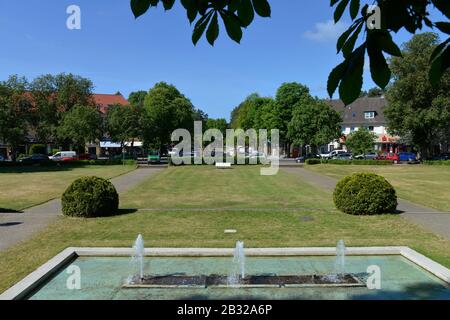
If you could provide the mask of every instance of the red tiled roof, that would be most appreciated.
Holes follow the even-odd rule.
[[[129,105],[129,103],[122,95],[114,94],[93,94],[93,98],[95,103],[99,108],[100,112],[106,113],[107,110],[110,106],[119,104],[122,105]]]

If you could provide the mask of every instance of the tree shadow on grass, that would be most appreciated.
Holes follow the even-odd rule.
[[[112,216],[119,216],[131,214],[138,212],[138,209],[129,209],[125,208],[123,209],[118,209],[118,211]]]

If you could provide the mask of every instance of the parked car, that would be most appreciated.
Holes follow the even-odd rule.
[[[34,154],[30,156],[23,158],[19,160],[20,163],[32,165],[39,164],[43,164],[47,163],[51,161],[48,156],[41,154]]]
[[[312,159],[320,159],[321,157],[322,156],[315,154],[310,154],[312,153],[308,154],[307,154],[303,156],[299,157],[295,159],[297,163],[304,163],[307,161],[305,160]]]
[[[401,162],[415,163],[418,162],[417,157],[418,156],[414,153],[408,152],[402,152],[398,154],[399,160]]]
[[[334,159],[332,158],[338,155],[338,154],[347,153],[347,151],[343,150],[334,150],[329,153],[327,154],[321,154],[320,156],[325,159]]]
[[[377,158],[378,156],[378,154],[374,153],[366,153],[368,154],[363,154],[355,156],[354,159],[359,160],[373,160]]]
[[[374,159],[377,160],[392,161],[396,163],[397,163],[399,162],[399,158],[398,154],[394,153],[385,153],[381,154],[377,157]]]
[[[161,160],[160,152],[156,150],[152,150],[148,152],[147,164],[148,162],[149,166],[151,164],[158,164],[162,161]]]
[[[340,153],[336,155],[331,159],[336,160],[352,160],[353,158],[352,154],[350,153]]]
[[[258,163],[266,163],[267,159],[266,155],[263,153],[259,152],[255,152],[245,157],[247,158],[251,160],[252,160],[256,159]]]
[[[76,160],[76,158],[77,156],[75,151],[60,151],[62,152],[57,152],[57,153],[49,157],[50,160],[58,162],[61,161],[71,161]]]

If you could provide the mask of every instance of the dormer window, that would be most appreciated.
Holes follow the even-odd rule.
[[[373,111],[368,111],[364,113],[365,120],[366,119],[374,119],[375,117],[375,112]]]

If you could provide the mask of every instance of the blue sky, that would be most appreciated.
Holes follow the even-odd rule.
[[[144,16],[135,21],[127,0],[29,0],[24,1],[0,1],[0,36],[3,44],[0,53],[0,79],[5,79],[11,74],[19,74],[31,79],[39,75],[49,73],[69,72],[90,78],[95,83],[95,93],[114,93],[119,90],[127,97],[130,92],[138,90],[149,90],[156,82],[163,81],[176,85],[195,105],[208,113],[212,117],[229,117],[230,111],[252,92],[257,92],[264,96],[273,96],[282,82],[296,81],[308,85],[315,96],[326,97],[326,82],[329,71],[343,59],[335,52],[335,43],[338,36],[349,21],[337,26],[330,22],[332,15],[328,0],[272,0],[272,19],[258,18],[245,32],[241,45],[236,44],[227,37],[223,27],[215,47],[210,47],[203,38],[195,48],[191,41],[191,27],[180,5],[166,13],[162,8],[152,9]],[[72,4],[80,5],[82,16],[82,30],[68,30],[66,26],[66,8]],[[374,86],[367,73],[364,85],[366,89]],[[409,35],[399,34],[397,41],[409,40]]]

